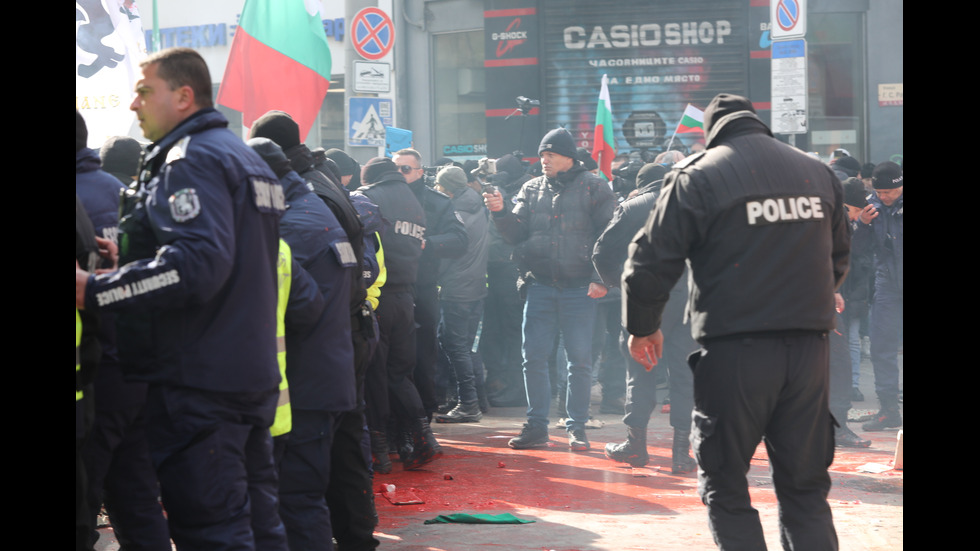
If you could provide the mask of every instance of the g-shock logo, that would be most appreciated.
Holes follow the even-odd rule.
[[[497,42],[496,51],[496,55],[498,58],[502,57],[511,50],[526,41],[527,37],[527,31],[517,31],[521,24],[521,20],[518,16],[508,25],[504,32],[500,33],[492,33],[491,39]]]
[[[824,219],[824,214],[820,197],[816,196],[792,196],[794,197],[771,198],[746,202],[748,224],[752,226],[783,222],[793,222],[803,220]]]

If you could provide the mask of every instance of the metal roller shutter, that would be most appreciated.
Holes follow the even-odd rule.
[[[540,13],[544,32],[544,94],[542,106],[547,128],[563,126],[572,131],[580,147],[591,148],[596,106],[602,75],[608,74],[617,151],[658,150],[667,144],[688,102],[702,110],[716,94],[724,92],[748,95],[748,18],[749,0],[668,2],[664,1],[620,1],[615,2],[552,0],[542,0]],[[696,134],[682,134],[677,137],[688,146]]]

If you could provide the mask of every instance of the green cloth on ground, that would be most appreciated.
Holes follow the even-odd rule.
[[[537,521],[520,519],[509,513],[503,513],[495,515],[489,514],[478,514],[456,513],[458,514],[440,515],[433,519],[425,520],[424,524],[458,523],[477,524],[519,524],[532,523]]]

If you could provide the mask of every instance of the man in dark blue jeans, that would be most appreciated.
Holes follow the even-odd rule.
[[[442,319],[439,329],[439,340],[448,357],[456,377],[459,400],[457,406],[446,414],[439,415],[436,420],[441,423],[478,422],[482,417],[477,396],[475,375],[471,352],[483,308],[483,301],[487,294],[486,276],[489,245],[488,231],[489,227],[488,215],[480,197],[472,188],[468,187],[465,173],[459,167],[448,166],[440,169],[436,179],[436,189],[452,198],[453,207],[461,218],[468,237],[468,248],[461,257],[443,260],[439,270],[440,300]]]
[[[574,140],[568,131],[558,128],[545,135],[538,149],[544,175],[526,182],[514,199],[513,209],[507,212],[500,192],[484,193],[484,199],[503,238],[515,245],[514,258],[528,285],[523,328],[524,377],[528,401],[527,421],[521,434],[509,441],[509,447],[524,449],[546,444],[549,440],[547,429],[551,392],[548,357],[560,330],[568,357],[567,428],[570,450],[585,451],[590,448],[585,432],[590,396],[592,355],[591,346],[596,306],[595,299],[605,296],[607,289],[600,282],[591,261],[591,252],[597,238],[611,219],[615,200],[608,184],[589,172],[577,161]]]

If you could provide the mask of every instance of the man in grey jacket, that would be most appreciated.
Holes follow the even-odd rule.
[[[468,247],[461,257],[443,260],[439,269],[440,301],[442,317],[438,332],[439,340],[448,357],[456,377],[459,400],[457,406],[445,414],[440,415],[435,419],[441,423],[478,422],[482,417],[477,395],[472,349],[482,312],[484,298],[487,294],[487,267],[489,244],[488,230],[489,226],[488,215],[479,195],[467,185],[466,175],[460,167],[446,166],[439,171],[436,178],[436,189],[452,198],[453,207],[461,218],[468,237]]]

